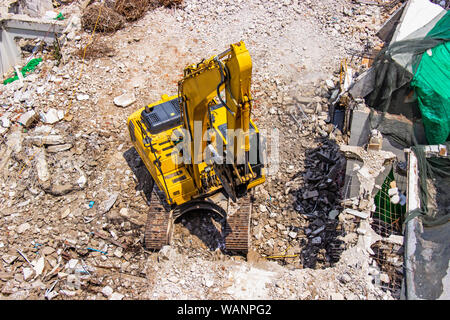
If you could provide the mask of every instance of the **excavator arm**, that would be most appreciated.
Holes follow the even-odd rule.
[[[179,83],[179,95],[181,103],[181,111],[183,123],[189,134],[192,161],[189,168],[197,188],[201,188],[201,169],[200,164],[204,161],[203,156],[208,144],[205,133],[213,127],[213,117],[210,109],[219,102],[227,109],[227,133],[225,138],[226,154],[222,155],[225,163],[214,163],[214,169],[225,190],[232,199],[236,199],[236,189],[238,185],[244,185],[244,189],[253,175],[249,161],[250,142],[249,137],[251,102],[250,88],[252,67],[250,55],[242,41],[236,44],[232,44],[228,50],[198,64],[188,66],[184,71],[184,77]],[[223,90],[225,94],[225,101],[222,97]]]

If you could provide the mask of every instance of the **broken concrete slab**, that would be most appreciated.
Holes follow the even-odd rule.
[[[103,213],[107,213],[113,206],[117,199],[119,194],[117,193],[113,193],[109,198],[109,199],[103,202],[101,206],[101,212]]]
[[[2,260],[8,264],[11,264],[19,257],[15,255],[5,254],[3,255],[2,256]]]
[[[45,113],[40,113],[41,121],[46,124],[53,124],[63,119],[64,117],[64,110],[57,110],[53,108],[51,108]]]
[[[122,208],[119,213],[121,217],[122,217],[128,220],[132,223],[139,226],[143,226],[145,223],[145,218],[137,212],[129,208]]]
[[[367,219],[370,215],[370,213],[366,212],[362,212],[360,211],[347,208],[343,211],[347,214],[350,214],[363,219]]]
[[[42,17],[48,11],[54,10],[53,9],[52,0],[28,0],[26,1],[20,0],[18,1],[18,5],[16,8],[17,12],[15,13],[19,14],[23,14],[27,15],[31,17],[37,17],[35,18]]]
[[[41,185],[49,186],[50,182],[50,175],[46,159],[46,153],[44,148],[39,148],[39,149],[36,153],[35,160],[36,158],[36,168],[39,181]]]
[[[122,300],[124,297],[124,295],[116,292],[114,292],[109,298],[109,300]]]
[[[339,214],[340,213],[339,210],[333,209],[335,210],[330,211],[328,215],[328,218],[331,219],[335,219]]]
[[[37,118],[36,112],[33,110],[29,110],[31,111],[26,112],[20,116],[19,120],[17,121],[25,127],[28,128]]]
[[[60,145],[65,143],[65,140],[63,136],[59,135],[48,135],[46,136],[35,136],[27,137],[26,140],[30,140],[32,144],[36,146],[49,145]]]
[[[52,145],[47,147],[47,152],[51,153],[55,153],[64,151],[68,150],[72,148],[72,144],[63,144],[59,145]]]
[[[122,95],[115,98],[114,99],[114,103],[116,106],[123,107],[127,107],[134,103],[136,100],[134,93],[126,93]]]

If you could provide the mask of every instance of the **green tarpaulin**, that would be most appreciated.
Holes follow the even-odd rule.
[[[450,132],[450,42],[447,41],[432,48],[423,53],[422,57],[410,85],[414,88],[418,98],[418,102],[421,112],[427,140],[429,144],[442,144],[449,138]],[[432,37],[445,38],[450,37],[450,12],[448,12],[435,26],[427,35],[426,38]]]

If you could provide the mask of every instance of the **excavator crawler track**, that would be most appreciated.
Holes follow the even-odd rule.
[[[223,229],[223,231],[225,246],[226,251],[234,252],[238,252],[248,254],[250,235],[250,220],[252,205],[249,194],[246,196],[238,199],[237,203],[239,207],[237,211],[232,213],[230,211],[230,203],[228,203],[227,215]]]
[[[173,226],[172,211],[167,210],[162,204],[157,190],[154,190],[152,196],[149,210],[145,227],[144,238],[144,244],[146,249],[151,250],[159,250],[165,245],[169,245],[172,237],[173,230]]]

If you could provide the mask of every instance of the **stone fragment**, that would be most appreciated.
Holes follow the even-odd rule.
[[[49,246],[45,247],[44,247],[41,252],[45,255],[48,256],[46,255],[50,255],[55,252],[55,249],[51,247],[47,247]]]
[[[289,238],[290,237],[293,239],[297,238],[297,232],[292,231],[290,232],[289,232],[288,236],[289,234]]]
[[[325,228],[325,225],[322,226],[312,232],[311,231],[311,235],[315,236],[322,232]]]
[[[112,207],[116,201],[118,197],[118,193],[112,193],[108,199],[109,200],[104,201],[101,206],[102,213],[105,213],[109,211]]]
[[[50,179],[50,174],[48,170],[48,167],[45,154],[45,149],[41,148],[36,154],[36,168],[38,176],[39,181],[41,184],[44,183],[48,182]]]
[[[339,278],[340,281],[345,284],[346,283],[348,283],[353,280],[352,279],[347,273],[343,273],[345,274],[342,274]]]
[[[164,245],[160,250],[158,254],[158,256],[165,260],[173,260],[177,254],[175,250],[175,249],[168,245]]]
[[[380,273],[379,278],[380,276],[380,281],[384,283],[389,283],[390,281],[389,276],[385,273]]]
[[[2,260],[8,264],[12,264],[17,258],[17,256],[8,254],[4,254],[3,256],[2,254]]]
[[[209,288],[213,286],[214,282],[215,281],[210,280],[206,280],[205,282],[205,286]]]
[[[25,281],[28,281],[33,276],[34,272],[34,270],[32,268],[26,267],[24,268],[23,269],[23,276]]]
[[[323,241],[322,240],[320,236],[316,237],[314,237],[311,241],[312,244],[319,244]]]
[[[122,300],[124,297],[124,295],[119,293],[114,292],[109,298],[109,300]]]
[[[36,276],[37,276],[41,275],[44,269],[45,265],[45,260],[44,256],[41,256],[37,261],[33,261],[34,271],[36,272]]]
[[[1,117],[0,120],[0,125],[5,128],[9,128],[11,124],[10,120],[7,117],[3,116],[5,117]]]
[[[54,145],[47,147],[47,152],[51,153],[55,153],[65,151],[70,149],[71,147],[72,149],[72,144],[62,144],[60,145]]]
[[[32,143],[37,146],[48,145],[55,145],[64,144],[65,140],[63,136],[59,135],[48,135],[46,136],[41,136],[27,137],[27,139],[31,140]]]
[[[114,103],[116,106],[123,107],[127,107],[134,103],[136,100],[135,96],[133,93],[129,94],[130,93],[126,93],[122,95],[115,98],[114,99]]]
[[[123,256],[122,249],[123,248],[118,248],[114,251],[114,255],[118,258],[121,258]]]
[[[85,94],[77,94],[77,100],[80,101],[88,100],[89,99],[89,95]]]
[[[113,290],[110,286],[106,286],[101,290],[103,291],[101,291],[104,296],[108,298],[109,297],[113,294]]]
[[[328,215],[328,218],[333,220],[334,219],[339,215],[339,210],[333,209],[335,210],[331,210]]]
[[[21,124],[25,127],[29,127],[36,119],[36,112],[33,110],[29,110],[31,111],[26,112],[20,116],[19,120],[18,120],[20,124]]]
[[[312,190],[314,191],[305,191],[303,194],[303,199],[308,199],[313,198],[319,196],[319,194],[317,190]]]
[[[330,298],[330,300],[344,300],[344,296],[340,293],[338,293],[334,292],[336,293],[331,293]]]
[[[17,229],[16,228],[17,233],[21,234],[22,233],[26,231],[31,227],[29,223],[24,223],[20,225],[19,225]]]
[[[328,89],[334,89],[335,85],[333,81],[330,79],[328,79],[324,82],[326,82],[326,85]]]
[[[359,217],[363,219],[367,219],[369,217],[370,213],[357,211],[357,210],[347,208],[347,209],[344,210],[345,213],[353,215],[357,217]]]
[[[71,212],[70,208],[67,208],[61,215],[61,219],[63,219],[67,217],[70,213]]]
[[[53,124],[63,119],[64,117],[64,110],[57,110],[53,108],[50,108],[46,113],[42,113],[41,111],[40,115],[41,121],[46,124]]]

